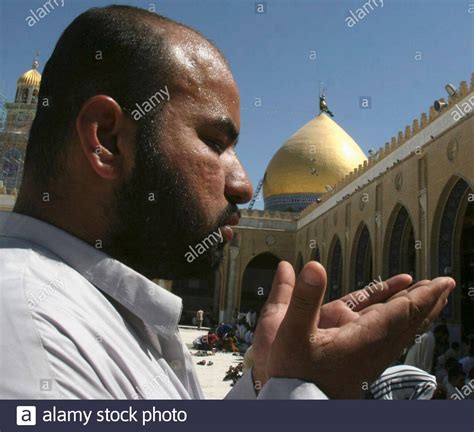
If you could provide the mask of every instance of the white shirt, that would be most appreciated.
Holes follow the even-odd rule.
[[[0,399],[186,399],[203,397],[190,354],[180,338],[178,327],[182,306],[182,300],[116,260],[58,228],[36,219],[14,213],[0,212],[0,344]],[[270,379],[258,395],[258,399],[279,398],[326,399],[325,395],[313,384],[294,379]],[[229,393],[227,398],[256,399],[251,373],[247,373]]]
[[[420,341],[414,344],[409,350],[406,357],[405,361],[405,365],[410,365],[418,368],[423,370],[428,373],[431,373],[433,361],[434,352],[435,348],[435,337],[433,332],[429,331],[420,336]]]

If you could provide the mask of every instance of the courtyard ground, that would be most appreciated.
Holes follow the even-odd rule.
[[[216,352],[216,354],[203,357],[193,356],[198,351],[193,348],[192,342],[196,338],[207,333],[208,329],[197,330],[196,327],[182,326],[180,330],[181,337],[191,353],[195,368],[206,399],[223,399],[230,390],[232,381],[223,381],[224,376],[231,365],[236,366],[239,362],[243,361],[243,357],[239,355],[235,356],[230,353]],[[206,359],[206,365],[197,365],[197,362]],[[213,365],[207,366],[209,360],[213,362]]]

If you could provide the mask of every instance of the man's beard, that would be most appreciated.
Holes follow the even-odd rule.
[[[200,243],[212,233],[218,233],[219,227],[224,226],[231,215],[239,210],[236,206],[230,204],[214,224],[210,224],[199,210],[198,197],[191,193],[185,181],[178,171],[172,168],[160,150],[159,140],[161,135],[153,129],[156,123],[144,120],[144,124],[140,125],[137,134],[134,171],[129,181],[116,192],[114,215],[115,222],[110,228],[105,244],[107,253],[149,278],[175,279],[192,278],[205,276],[218,267],[222,259],[224,243],[220,241],[206,244],[207,250],[191,262],[186,261],[186,253],[194,246]]]

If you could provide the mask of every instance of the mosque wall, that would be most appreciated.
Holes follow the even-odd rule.
[[[452,179],[463,178],[473,186],[474,156],[472,139],[474,124],[474,119],[471,115],[461,123],[436,139],[418,154],[413,153],[410,157],[389,169],[382,175],[324,213],[297,230],[294,262],[300,253],[306,262],[314,257],[315,249],[319,247],[321,261],[326,267],[329,263],[329,249],[331,242],[336,235],[343,245],[343,266],[346,270],[345,287],[353,287],[349,269],[353,269],[353,262],[357,237],[361,228],[366,225],[369,233],[374,261],[373,277],[386,277],[388,273],[386,266],[388,253],[386,246],[389,242],[397,210],[402,206],[406,209],[413,225],[417,265],[416,278],[425,278],[435,275],[436,271],[431,266],[430,252],[433,247],[431,243],[431,233],[440,217],[440,211],[447,199],[446,187]]]

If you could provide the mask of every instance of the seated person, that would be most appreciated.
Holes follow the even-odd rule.
[[[225,351],[232,352],[239,352],[239,348],[237,346],[237,338],[230,333],[223,339],[223,348]]]
[[[208,345],[211,350],[216,347],[218,340],[219,342],[219,338],[213,331],[209,331],[208,335],[207,336],[207,341]]]
[[[230,324],[222,323],[217,327],[216,332],[219,338],[223,338],[233,327]]]

